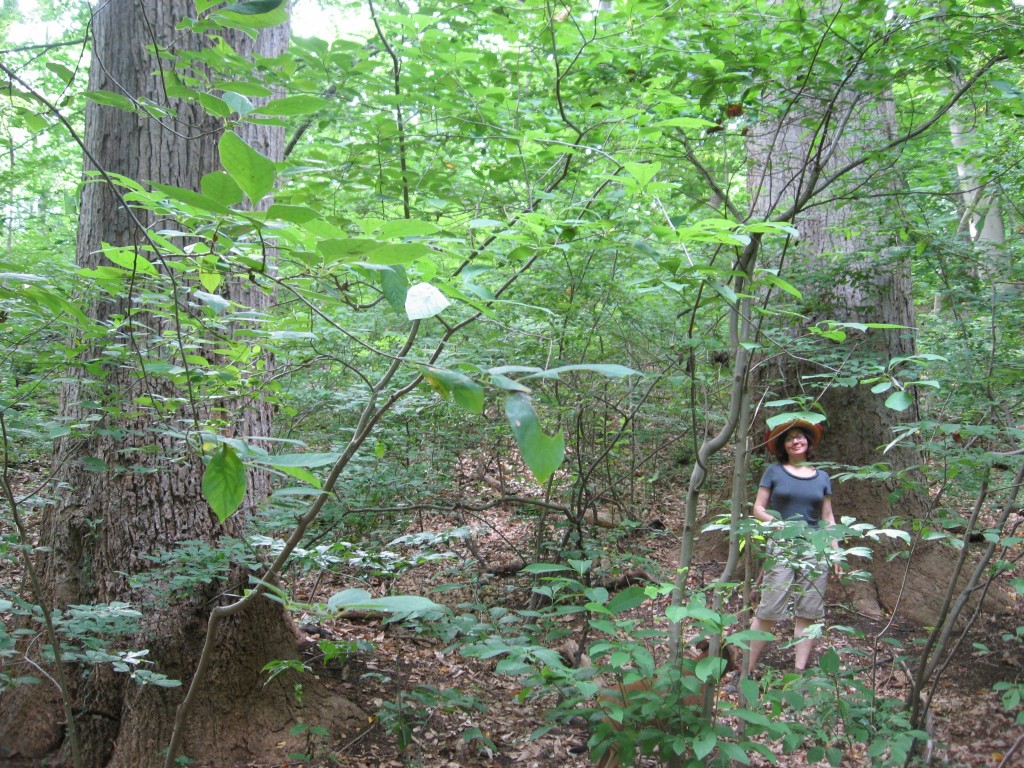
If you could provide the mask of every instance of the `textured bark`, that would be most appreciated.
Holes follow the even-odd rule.
[[[129,585],[129,577],[153,568],[146,555],[172,550],[185,539],[210,543],[241,534],[245,519],[269,494],[269,476],[253,472],[242,512],[221,526],[201,495],[202,461],[173,431],[184,431],[210,414],[202,406],[189,404],[131,414],[133,398],[144,394],[182,398],[168,382],[141,374],[135,356],[180,362],[182,353],[174,346],[174,318],[150,313],[137,295],[110,297],[89,308],[93,316],[111,328],[105,339],[84,358],[93,365],[73,374],[62,392],[62,414],[71,424],[98,417],[102,428],[89,437],[60,440],[54,461],[62,489],[57,502],[46,511],[39,536],[47,549],[39,561],[53,607],[123,601],[144,611],[141,628],[128,647],[149,649],[153,670],[188,683],[201,649],[209,609],[247,588],[248,571],[240,567],[229,582],[205,585],[186,597],[164,598]],[[89,89],[115,91],[172,108],[176,117],[158,120],[89,102],[86,112],[87,173],[100,169],[145,182],[156,181],[196,190],[203,175],[219,169],[217,142],[223,126],[192,105],[166,99],[159,71],[171,63],[153,57],[147,47],[171,51],[197,49],[209,43],[174,28],[194,7],[183,0],[110,0],[96,7]],[[224,765],[271,753],[296,721],[318,722],[321,690],[313,680],[304,681],[304,717],[287,675],[268,685],[260,670],[269,660],[296,658],[295,635],[279,604],[266,600],[226,622],[218,639],[219,653],[184,741],[184,752],[200,764]],[[138,685],[106,666],[78,670],[73,693],[84,762],[86,766],[159,766],[184,689]],[[52,687],[19,687],[0,698],[0,755],[41,758],[61,748],[65,733]],[[83,188],[77,262],[86,268],[103,264],[102,243],[141,247],[146,237],[107,184],[93,182]],[[270,434],[271,414],[268,403],[224,402],[225,432],[257,443]],[[238,32],[224,31],[222,39],[240,55],[281,53],[287,42],[287,27],[263,30],[255,41]],[[284,146],[283,129],[240,125],[236,130],[253,148],[279,160]],[[255,309],[267,306],[268,296],[239,280],[221,291]],[[173,229],[173,221],[142,221],[154,230]],[[126,356],[107,365],[104,354],[121,347]],[[334,710],[341,719],[355,714],[342,703]],[[106,471],[89,471],[87,461],[103,461]]]
[[[884,158],[857,166],[853,161],[894,138],[896,127],[893,104],[887,93],[867,86],[851,71],[843,79],[823,77],[811,70],[800,83],[780,84],[776,121],[764,121],[747,136],[751,170],[747,182],[753,198],[751,212],[757,218],[786,218],[785,211],[798,211],[791,220],[800,232],[797,244],[784,257],[769,251],[764,254],[764,265],[779,268],[805,294],[803,312],[810,324],[826,319],[850,322],[898,324],[906,329],[851,334],[846,343],[858,359],[883,364],[895,356],[913,354],[915,318],[908,263],[891,249],[888,232],[876,224],[884,218],[884,201],[878,203],[863,191],[883,192],[897,189]],[[920,465],[921,456],[909,442],[884,455],[880,448],[892,442],[897,424],[917,419],[917,405],[900,414],[884,407],[883,399],[865,387],[832,387],[819,397],[828,419],[826,438],[817,458],[847,465],[872,465],[886,460],[897,472]],[[887,560],[893,544],[881,541],[871,562],[863,564],[873,574],[873,584],[853,589],[852,598],[859,609],[870,616],[898,610],[901,618],[925,624],[935,623],[956,556],[948,549],[919,544],[909,567],[906,559]],[[892,515],[921,519],[931,512],[927,495],[909,490],[893,500],[897,482],[853,481],[834,485],[835,517],[849,516],[881,526]],[[761,375],[783,380],[783,396],[807,392],[806,375],[821,375],[827,370],[797,360],[779,359]],[[825,189],[821,183],[845,167],[849,171]]]

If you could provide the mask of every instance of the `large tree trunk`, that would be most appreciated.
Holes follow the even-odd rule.
[[[240,536],[246,516],[269,494],[269,477],[253,472],[242,512],[222,526],[212,514],[200,490],[203,462],[180,436],[211,416],[208,407],[188,399],[163,378],[143,374],[136,361],[180,362],[182,352],[174,346],[174,316],[151,311],[139,290],[98,301],[89,311],[110,332],[85,358],[92,365],[74,373],[62,393],[62,416],[71,424],[98,423],[85,436],[62,439],[55,450],[55,466],[62,490],[43,518],[39,542],[47,548],[39,561],[51,607],[126,603],[144,612],[138,629],[122,647],[148,650],[149,668],[187,684],[196,668],[210,609],[247,589],[248,570],[238,567],[228,581],[215,580],[178,594],[133,587],[130,578],[153,570],[152,554],[174,551],[185,540],[215,545],[228,536]],[[223,126],[194,105],[166,100],[160,72],[171,64],[152,55],[152,45],[167,51],[198,49],[210,43],[174,28],[194,7],[184,0],[109,0],[96,8],[89,89],[114,91],[168,106],[176,117],[157,120],[89,102],[86,113],[86,168],[198,190],[201,176],[220,169],[216,144]],[[279,604],[265,599],[221,625],[218,653],[184,737],[184,753],[202,764],[220,765],[239,762],[289,741],[288,730],[297,721],[316,722],[316,681],[304,681],[305,716],[300,716],[292,680],[284,674],[268,685],[260,670],[270,660],[296,658],[295,635]],[[84,766],[160,766],[184,689],[137,684],[109,666],[77,667],[72,690]],[[9,755],[36,758],[70,747],[52,686],[14,688],[0,699],[0,743]],[[146,235],[107,184],[94,181],[83,188],[77,262],[86,268],[106,263],[100,251],[104,243],[142,248]],[[223,403],[217,418],[232,418],[223,433],[257,442],[270,435],[271,411],[265,402]],[[261,31],[256,41],[233,30],[217,31],[240,56],[280,54],[288,41],[286,26]],[[283,130],[264,126],[239,126],[236,130],[249,144],[272,159],[283,155]],[[267,306],[268,297],[239,280],[223,289],[229,296],[257,310]],[[140,395],[172,398],[164,409],[133,406]],[[148,228],[173,229],[173,222],[142,220]],[[188,311],[179,293],[179,312]]]
[[[891,142],[897,130],[893,103],[887,92],[847,71],[842,78],[813,72],[801,73],[801,83],[778,83],[775,119],[763,121],[747,135],[751,169],[748,179],[754,217],[789,219],[799,229],[799,239],[789,253],[764,252],[764,266],[777,268],[805,294],[802,310],[810,325],[828,319],[846,322],[896,324],[903,329],[850,334],[840,358],[851,353],[862,363],[884,367],[892,357],[913,354],[915,318],[908,262],[893,248],[885,203],[874,202],[867,189],[884,194],[897,188],[885,158],[856,165],[871,149]],[[819,398],[827,416],[826,438],[817,458],[845,465],[871,465],[887,461],[897,473],[920,465],[921,455],[909,440],[883,455],[882,448],[894,441],[897,425],[917,419],[917,403],[899,413],[884,406],[885,397],[871,392],[869,386],[831,386],[819,393],[820,378],[804,379],[828,373],[826,368],[809,364],[802,359],[783,360],[770,373],[781,378],[784,390],[771,395],[811,394]],[[941,611],[955,556],[951,549],[917,542],[912,561],[888,557],[897,544],[885,538],[874,546],[874,560],[861,564],[873,574],[873,584],[856,588],[852,597],[860,611],[875,616],[898,611],[901,618],[932,625]],[[834,484],[834,508],[837,519],[848,515],[882,528],[890,516],[922,519],[930,514],[930,499],[923,493],[908,489],[897,495],[898,481],[859,480]],[[821,351],[823,357],[836,352],[824,342]],[[839,178],[826,186],[824,179]]]

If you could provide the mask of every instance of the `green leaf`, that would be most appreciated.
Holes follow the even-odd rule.
[[[268,158],[253,149],[234,133],[229,131],[223,134],[219,143],[220,160],[226,171],[246,194],[254,206],[267,194],[272,190],[276,176],[274,163]]]
[[[231,306],[231,302],[227,299],[218,295],[204,291],[194,290],[193,294],[202,304],[211,308],[215,314],[221,314]]]
[[[703,129],[713,127],[717,127],[717,123],[705,119],[689,117],[678,117],[656,122],[653,126],[660,127],[677,127],[685,129],[689,128],[696,129]]]
[[[715,732],[709,729],[704,731],[693,740],[692,748],[695,756],[698,760],[702,760],[714,750],[718,740]]]
[[[135,250],[126,248],[106,248],[103,253],[104,257],[113,263],[131,272],[137,272],[143,274],[154,275],[158,274],[157,270],[154,265]]]
[[[885,402],[885,407],[900,412],[907,410],[913,403],[913,398],[906,390],[898,390],[888,397]]]
[[[404,313],[408,289],[408,281],[405,269],[400,265],[393,265],[384,269],[380,272],[382,291],[386,300],[395,312],[400,314]]]
[[[608,602],[607,607],[612,613],[617,613],[631,610],[643,604],[647,600],[645,588],[641,586],[632,586],[615,594]]]
[[[694,674],[700,681],[705,682],[710,679],[719,679],[725,670],[726,664],[726,660],[719,656],[712,657],[708,656],[699,660],[695,668]]]
[[[835,675],[839,673],[840,667],[840,660],[839,656],[834,649],[829,649],[822,654],[819,660],[819,665],[823,672],[830,675]]]
[[[266,458],[264,462],[273,467],[282,469],[292,467],[314,468],[332,465],[340,458],[340,454],[332,453],[301,453],[299,454],[282,454],[272,455]]]
[[[484,401],[484,389],[480,384],[461,373],[432,367],[428,367],[423,372],[424,379],[445,399],[453,399],[455,403],[465,410],[477,414],[482,413]]]
[[[327,606],[333,611],[355,610],[368,611],[378,611],[382,613],[403,614],[418,614],[431,611],[444,610],[443,606],[425,597],[406,595],[395,595],[378,598],[373,598],[366,590],[354,589],[347,589],[333,595],[328,599]]]
[[[223,523],[233,515],[240,506],[245,496],[247,481],[244,465],[233,448],[223,443],[208,462],[203,475],[201,488],[203,495],[220,522]]]
[[[277,9],[283,5],[286,0],[246,0],[248,1],[234,3],[219,10],[246,15],[257,15],[271,12]]]
[[[310,94],[300,94],[271,101],[265,104],[252,107],[252,111],[262,115],[273,116],[292,116],[313,114],[319,111],[329,104],[329,100]]]
[[[367,254],[369,263],[380,265],[406,264],[433,252],[429,247],[421,243],[386,243],[374,248]]]
[[[300,225],[305,224],[320,217],[320,214],[314,209],[307,206],[279,204],[274,203],[270,206],[266,213],[266,219],[274,219]]]
[[[389,238],[399,238],[417,236],[426,236],[438,233],[441,229],[435,224],[418,220],[399,219],[386,222],[380,227],[380,233],[382,237]]]
[[[628,162],[623,165],[626,171],[635,178],[640,188],[646,187],[661,168],[661,163],[657,162],[647,163],[638,163]]]
[[[223,94],[222,99],[224,103],[228,105],[228,107],[241,116],[248,114],[254,110],[254,105],[246,96],[234,92],[228,91]]]
[[[109,106],[132,112],[136,111],[137,107],[135,102],[122,94],[104,90],[87,91],[86,98],[100,105]]]
[[[152,182],[153,188],[162,192],[169,198],[185,204],[200,211],[222,215],[230,213],[229,209],[216,200],[199,193],[179,187]]]
[[[300,467],[281,467],[280,471],[306,483],[315,488],[319,489],[321,485],[319,478],[308,470]]]
[[[560,432],[551,438],[543,433],[529,396],[521,392],[513,392],[506,397],[505,406],[506,414],[523,457],[524,461],[539,483],[543,484],[562,465],[565,450],[564,437]]]
[[[227,174],[221,171],[216,171],[204,175],[200,182],[200,186],[204,200],[212,201],[222,208],[213,212],[228,213],[227,207],[241,202],[243,198],[243,192],[236,182]]]
[[[791,421],[802,420],[814,425],[825,421],[826,417],[819,413],[800,411],[798,412],[787,412],[770,417],[766,421],[768,429],[773,429],[781,424]]]
[[[641,375],[638,371],[618,364],[573,364],[526,375],[523,379],[535,378],[558,379],[560,373],[575,371],[585,371],[598,373],[609,377],[620,378],[637,375]]]
[[[567,566],[553,563],[533,563],[526,566],[522,569],[522,573],[535,574],[542,574],[562,572],[567,572],[573,570]]]

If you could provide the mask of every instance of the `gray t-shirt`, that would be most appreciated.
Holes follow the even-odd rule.
[[[824,499],[832,495],[830,478],[824,471],[816,470],[815,475],[808,478],[797,477],[788,472],[781,463],[774,463],[767,468],[759,485],[770,490],[768,508],[779,513],[783,521],[793,520],[802,518],[811,527],[818,527],[822,507]]]

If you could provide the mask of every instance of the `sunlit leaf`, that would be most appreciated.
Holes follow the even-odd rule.
[[[203,495],[220,522],[223,523],[233,515],[240,506],[245,496],[247,481],[244,465],[233,448],[223,443],[207,463],[202,480],[201,488]]]
[[[276,176],[274,163],[269,159],[252,148],[233,132],[228,131],[223,134],[219,143],[220,160],[225,170],[245,193],[253,204],[258,203],[273,187]]]
[[[312,114],[319,111],[329,104],[329,100],[310,94],[300,94],[273,100],[265,104],[252,107],[252,111],[261,115],[276,116],[291,116]]]
[[[484,400],[484,391],[481,385],[467,376],[458,372],[432,367],[424,368],[423,376],[427,383],[445,399],[452,399],[460,407],[472,413],[482,413]]]

